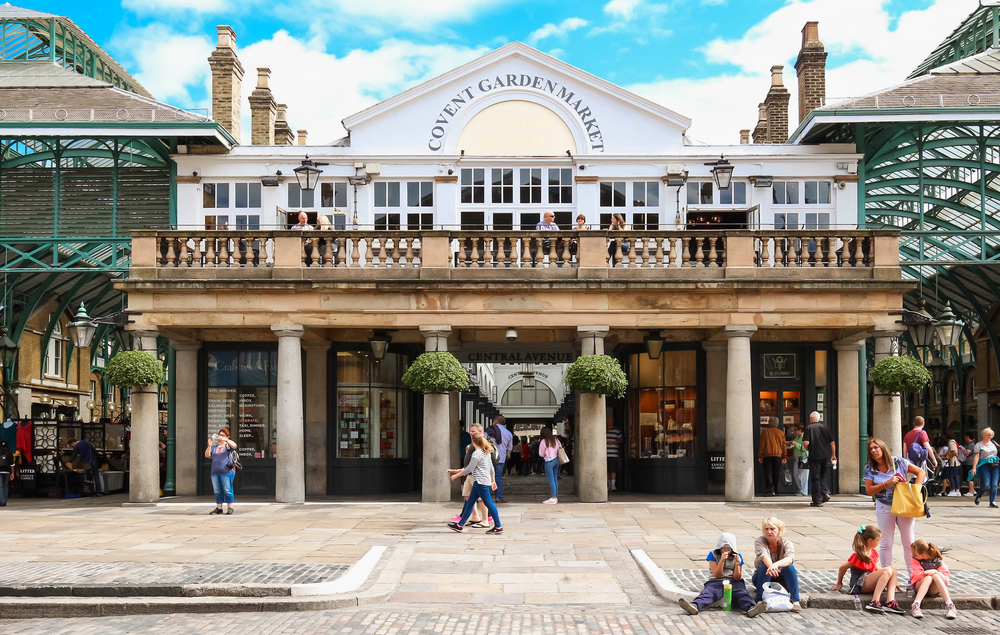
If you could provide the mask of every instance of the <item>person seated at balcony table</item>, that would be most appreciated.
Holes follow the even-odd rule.
[[[317,240],[318,254],[321,264],[325,265],[331,258],[336,259],[340,246],[338,240],[325,238],[322,237]],[[317,220],[316,229],[323,231],[332,231],[334,228],[328,216],[324,215],[318,215]]]
[[[624,218],[621,213],[616,213],[612,215],[611,224],[609,228],[609,232],[620,231],[627,231],[627,226]],[[617,239],[612,238],[609,243],[608,251],[612,268],[615,266],[618,246]],[[630,245],[626,238],[622,242],[622,249],[623,253],[628,253]]]
[[[308,223],[308,215],[304,212],[299,212],[298,217],[297,216],[298,222],[290,227],[291,230],[311,230],[316,229]],[[312,262],[312,254],[313,248],[312,239],[305,239],[304,243],[306,251],[306,265],[309,266]]]
[[[559,231],[559,226],[554,222],[555,217],[553,211],[546,211],[543,215],[543,220],[537,223],[535,229],[537,231]],[[544,260],[545,256],[549,254],[551,244],[548,238],[542,239],[543,253],[540,260]],[[557,252],[560,251],[558,247],[561,241],[557,241]]]

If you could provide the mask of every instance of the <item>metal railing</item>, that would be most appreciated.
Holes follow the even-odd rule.
[[[874,109],[939,108],[993,107],[1000,106],[1000,94],[883,94],[857,97],[832,97],[821,98],[821,107],[845,109]]]

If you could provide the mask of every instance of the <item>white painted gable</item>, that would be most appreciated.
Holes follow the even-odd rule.
[[[543,146],[545,155],[564,155],[567,149],[574,154],[635,155],[670,153],[683,145],[683,132],[691,125],[689,119],[519,42],[513,42],[480,58],[349,117],[343,123],[350,133],[352,149],[369,154],[448,156],[458,155],[469,136],[460,142],[464,128],[482,112],[504,102],[522,102],[522,107],[509,103],[492,111],[499,115],[476,120],[477,136],[481,136],[484,120],[491,121],[498,134],[518,135],[517,129],[535,127],[531,135],[540,134],[539,126],[551,129],[550,143]],[[530,152],[505,152],[501,149],[490,156],[539,156]],[[538,106],[542,106],[561,119],[565,129],[550,115],[540,118]],[[499,147],[518,148],[518,143],[499,143]],[[553,149],[571,143],[575,145],[553,153]]]

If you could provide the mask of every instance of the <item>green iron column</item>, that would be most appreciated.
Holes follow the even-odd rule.
[[[175,349],[168,344],[167,353],[168,385],[167,424],[166,457],[166,471],[164,487],[164,495],[175,492],[175,452],[176,448],[175,423],[176,402],[175,359]]]

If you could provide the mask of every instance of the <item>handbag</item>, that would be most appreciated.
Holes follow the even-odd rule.
[[[779,584],[772,582],[763,583],[762,592],[762,597],[767,606],[766,612],[770,613],[777,612],[784,612],[793,610],[793,605],[790,599],[790,593],[783,587]]]
[[[560,446],[557,453],[558,460],[560,465],[563,465],[569,462],[570,460],[564,448]]]
[[[793,483],[793,478],[790,470],[787,464],[782,464],[782,480],[785,486],[791,486]]]
[[[226,466],[229,470],[234,468],[238,472],[243,469],[239,454],[236,450],[229,450],[229,461]]]
[[[925,486],[906,482],[902,483],[897,483],[894,488],[893,499],[891,510],[892,515],[914,518],[924,516],[927,512],[926,508],[927,490]]]

